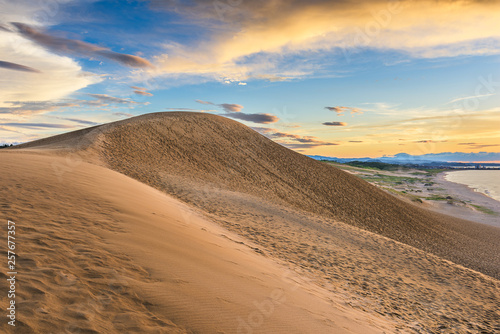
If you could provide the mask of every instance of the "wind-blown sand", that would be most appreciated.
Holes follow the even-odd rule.
[[[164,113],[148,115],[43,140],[0,152],[2,198],[7,198],[5,209],[10,219],[28,222],[24,245],[31,267],[25,267],[25,286],[40,289],[25,293],[25,309],[37,314],[25,326],[61,329],[72,324],[99,332],[153,332],[158,329],[211,333],[236,331],[241,319],[248,319],[259,302],[280,291],[286,293],[287,303],[278,306],[253,332],[335,333],[340,332],[443,332],[448,333],[500,331],[500,290],[497,278],[500,271],[499,229],[432,213],[401,201],[351,175],[288,150],[234,121],[211,115],[188,113]],[[78,287],[58,292],[55,283],[60,275],[65,280],[82,282]],[[89,311],[69,311],[85,302],[90,299]],[[282,277],[289,270],[297,285]],[[139,180],[143,184],[105,168],[110,168]],[[183,200],[187,205],[168,197],[166,193]],[[16,171],[13,178],[6,177],[10,171]]]

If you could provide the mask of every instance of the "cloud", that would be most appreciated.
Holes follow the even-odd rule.
[[[139,103],[128,98],[119,98],[104,94],[86,94],[92,97],[101,102],[105,102],[119,104],[137,104]]]
[[[325,109],[336,112],[338,116],[344,116],[345,111],[346,112],[350,112],[352,114],[364,114],[362,113],[364,112],[357,108],[348,107],[340,106],[337,106],[333,107],[325,107]]]
[[[85,120],[80,119],[63,117],[55,116],[50,116],[48,115],[44,117],[47,117],[52,118],[69,121],[84,125],[96,125],[101,124],[96,122]]]
[[[0,107],[0,114],[5,114],[30,116],[47,113],[66,108],[74,108],[78,107],[83,108],[97,108],[106,107],[112,104],[126,105],[130,108],[133,106],[148,103],[140,103],[127,98],[119,98],[104,94],[86,94],[95,100],[71,99],[66,99],[51,101],[4,101],[5,107]]]
[[[496,147],[500,146],[499,144],[483,144],[481,145],[476,145],[472,148],[475,149],[480,149],[490,147]]]
[[[224,111],[225,111],[229,113],[236,112],[241,112],[241,109],[245,108],[241,105],[237,104],[231,104],[224,103],[218,105],[224,109]]]
[[[74,128],[74,126],[70,125],[57,124],[51,123],[0,123],[0,126],[5,126],[19,128],[35,129],[54,128]]]
[[[132,89],[134,89],[134,93],[138,95],[147,96],[153,96],[153,94],[149,92],[147,92],[147,88],[135,86],[131,86]]]
[[[156,1],[149,2],[154,8],[174,12],[197,24],[205,30],[201,40],[197,40],[191,45],[170,44],[166,46],[166,52],[156,58],[159,73],[170,77],[187,76],[200,76],[209,80],[214,77],[223,82],[245,82],[251,78],[293,78],[324,72],[322,64],[314,68],[309,65],[316,59],[321,63],[321,56],[327,52],[348,58],[364,49],[394,50],[410,57],[422,57],[429,58],[465,55],[490,55],[499,54],[498,43],[500,39],[500,32],[497,28],[500,17],[499,5],[497,1],[413,0],[390,1],[384,0],[345,0],[339,1],[317,0],[303,1],[299,0],[249,1],[239,2],[236,7],[223,3],[223,9],[216,9],[212,0],[184,1]]]
[[[363,141],[351,140],[352,141],[347,141],[350,143],[363,143]]]
[[[16,75],[9,76],[9,80],[0,80],[0,107],[8,107],[7,101],[17,101],[21,102],[38,101],[45,101],[61,99],[78,90],[99,82],[103,80],[100,76],[84,72],[79,64],[73,60],[67,57],[56,55],[37,45],[15,34],[4,32],[0,30],[0,59],[5,62],[3,68],[5,68],[5,63],[20,64],[36,71],[16,71]],[[6,65],[11,67],[12,70],[12,65]]]
[[[12,32],[12,30],[7,26],[0,23],[0,30],[7,32]]]
[[[239,112],[244,108],[242,105],[236,104],[231,104],[227,103],[217,104],[214,103],[209,101],[199,100],[195,100],[195,102],[202,104],[208,105],[212,105],[221,107],[222,109],[228,113]]]
[[[139,90],[135,90],[134,93],[138,95],[147,96],[153,96],[153,94],[148,92]]]
[[[279,117],[269,114],[250,114],[239,112],[236,112],[232,113],[226,113],[221,115],[224,116],[250,122],[263,124],[267,124],[274,123],[279,121]]]
[[[470,143],[458,143],[458,145],[464,145],[468,146],[472,149],[480,149],[490,147],[496,147],[500,146],[500,144],[488,144]]]
[[[20,22],[41,28],[55,23],[56,17],[60,17],[55,12],[47,13],[53,9],[60,10],[61,6],[73,0],[58,0],[56,8],[52,6],[47,7],[47,3],[27,0],[20,0],[16,1],[2,1],[0,15],[0,70],[2,78],[0,82],[0,113],[15,117],[20,116],[24,117],[76,106],[75,100],[62,100],[74,92],[103,80],[102,76],[83,71],[81,65],[71,58],[50,52],[47,48],[38,44],[22,35],[14,25],[7,22]],[[22,134],[23,140],[35,138],[33,136]],[[17,71],[9,75],[5,70]]]
[[[14,1],[2,1],[2,10],[0,13],[0,22],[21,22],[36,25],[51,25],[56,16],[62,6],[73,1],[79,1],[77,0],[57,0],[57,3],[51,3],[42,1],[24,0],[18,0]]]
[[[267,134],[273,132],[278,132],[278,130],[277,129],[261,127],[251,127],[253,130],[258,132],[262,134]]]
[[[325,122],[321,124],[324,124],[322,125],[331,126],[347,126],[348,124],[344,122]]]
[[[195,100],[195,102],[202,104],[211,105],[217,105],[213,103],[208,101],[199,100]]]
[[[19,34],[24,37],[54,52],[70,54],[75,54],[79,56],[106,58],[130,67],[141,68],[152,67],[152,64],[147,60],[140,57],[131,55],[114,52],[106,48],[87,43],[82,41],[58,37],[52,36],[35,29],[24,23],[15,22],[11,24],[16,27]]]
[[[11,132],[17,133],[21,133],[21,132],[14,130],[6,128],[2,126],[0,126],[0,131]]]
[[[129,113],[119,112],[115,112],[113,113],[112,114],[112,115],[122,117],[132,117],[135,116]]]
[[[277,116],[267,113],[251,114],[240,112],[244,107],[238,104],[231,104],[227,103],[217,104],[209,101],[199,100],[195,100],[195,102],[206,105],[212,105],[220,107],[227,113],[220,115],[223,116],[245,121],[261,124],[269,124],[278,122],[280,120]]]
[[[271,139],[276,139],[275,141],[280,144],[286,147],[293,149],[306,149],[318,147],[323,146],[332,146],[339,145],[336,143],[328,142],[319,140],[317,137],[311,136],[302,136],[300,135],[282,132],[276,129],[271,128],[257,127],[252,127],[252,129],[258,132]]]
[[[0,107],[0,114],[25,115],[23,116],[40,114],[49,112],[54,111],[58,109],[63,108],[75,107],[79,105],[76,100],[64,100],[55,102],[51,101],[35,101],[31,102],[15,101],[5,101],[6,104],[9,104],[9,107]]]
[[[448,102],[447,104],[449,104],[465,100],[474,99],[480,99],[491,96],[496,95],[495,93],[490,93],[492,94],[483,94],[471,96],[463,97],[454,99]]]
[[[8,69],[13,70],[26,72],[37,73],[41,73],[40,71],[31,67],[10,62],[2,61],[0,61],[0,68]]]

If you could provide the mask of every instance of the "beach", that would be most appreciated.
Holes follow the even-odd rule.
[[[500,227],[500,202],[497,200],[480,192],[474,190],[474,188],[464,184],[451,181],[448,175],[453,175],[456,173],[461,173],[462,171],[454,171],[450,172],[444,172],[439,174],[434,178],[439,187],[443,188],[450,196],[460,200],[456,205],[446,205],[442,203],[437,204],[438,209],[442,212],[473,221],[494,226]],[[467,173],[470,171],[464,171]]]
[[[470,188],[477,192],[479,192],[500,202],[500,170],[463,170],[459,171],[447,172],[445,175],[445,180],[466,185]]]
[[[470,182],[471,186],[462,183],[452,182],[449,177],[454,175],[453,180],[467,182],[466,176],[475,170],[457,171],[443,170],[433,171],[401,168],[393,171],[377,170],[355,167],[343,164],[328,162],[331,164],[363,179],[399,198],[415,205],[437,212],[443,213],[451,216],[492,226],[500,227],[500,202],[489,196],[474,189],[484,189],[498,183],[494,176],[489,178],[480,178],[480,184],[476,187]],[[483,171],[496,174],[500,171]]]

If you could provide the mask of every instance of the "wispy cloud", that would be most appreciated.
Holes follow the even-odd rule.
[[[75,107],[79,105],[76,100],[65,100],[61,101],[34,101],[30,102],[16,101],[5,101],[6,104],[9,104],[9,107],[0,107],[0,114],[25,115],[33,115],[51,112],[52,111],[63,108]]]
[[[472,149],[481,149],[491,147],[496,147],[500,146],[500,144],[489,144],[471,143],[458,143],[458,145],[465,145]]]
[[[271,139],[273,139],[278,143],[289,148],[296,149],[305,149],[318,147],[325,146],[333,146],[340,145],[337,143],[323,141],[313,136],[303,136],[296,134],[282,132],[276,129],[271,128],[257,127],[251,127],[256,131]]]
[[[2,61],[0,61],[0,68],[1,68],[18,71],[36,73],[40,73],[42,72],[38,70],[31,67],[14,63],[10,62]]]
[[[345,112],[349,112],[351,114],[363,114],[363,110],[362,112],[359,108],[348,107],[342,106],[336,106],[332,107],[325,107],[325,109],[335,112],[337,115],[338,116],[344,116]]]
[[[106,48],[87,43],[82,41],[58,37],[52,36],[35,29],[25,24],[17,22],[11,24],[16,27],[19,34],[24,37],[52,51],[67,54],[75,54],[81,56],[102,58],[106,58],[127,66],[141,68],[152,67],[152,64],[147,60],[137,56],[114,52]]]
[[[234,112],[242,112],[240,111],[244,108],[242,105],[236,104],[226,103],[218,104],[212,103],[214,102],[200,100],[196,100],[194,101],[201,104],[218,106],[220,107],[225,111],[229,113]]]
[[[138,102],[134,101],[129,98],[121,98],[115,97],[105,94],[87,94],[87,95],[92,97],[101,102],[113,103],[120,104],[138,104]]]
[[[232,118],[255,123],[264,124],[268,124],[275,123],[279,121],[278,117],[271,114],[266,113],[256,114],[251,114],[239,112],[236,112],[232,113],[226,113],[221,115],[224,116]]]
[[[112,96],[105,94],[86,94],[94,99],[93,100],[75,99],[67,99],[51,101],[4,101],[4,104],[8,105],[8,107],[0,107],[0,114],[5,114],[29,116],[44,114],[58,110],[63,110],[66,108],[74,108],[78,107],[83,108],[102,108],[110,106],[114,104],[117,105],[126,105],[131,108],[137,105],[148,104],[148,102],[142,103],[134,101],[129,98],[121,98]]]
[[[3,24],[0,23],[0,30],[3,31],[8,32],[12,32],[12,31],[7,25]]]
[[[99,123],[87,120],[80,119],[74,118],[63,117],[57,116],[53,116],[47,115],[44,117],[52,118],[56,119],[69,121],[77,123],[83,125],[98,125]]]
[[[242,105],[236,104],[232,104],[225,103],[218,105],[221,106],[224,110],[225,111],[229,113],[238,112],[242,112],[240,111],[244,108]]]
[[[470,96],[457,98],[450,101],[446,104],[449,104],[465,100],[474,99],[479,99],[491,96],[496,95],[495,93],[490,93],[492,94],[485,94]]]
[[[76,126],[60,124],[48,123],[24,123],[12,122],[10,123],[0,123],[0,126],[4,126],[17,128],[36,129],[52,128],[59,129],[73,128]]]
[[[154,95],[146,90],[148,89],[144,87],[132,86],[131,87],[133,90],[134,88],[134,93],[138,95],[147,96],[152,96]]]
[[[325,122],[321,124],[324,124],[322,125],[329,126],[347,126],[347,123],[343,122]]]
[[[112,115],[120,117],[132,117],[135,116],[129,113],[121,112],[115,112],[113,113],[112,114]]]
[[[245,121],[261,124],[269,124],[278,122],[280,120],[277,116],[267,113],[250,114],[241,112],[244,107],[242,105],[236,104],[227,103],[217,104],[209,101],[199,100],[194,101],[201,104],[209,105],[213,105],[221,108],[226,112],[220,116],[228,117]]]
[[[243,82],[252,78],[264,78],[269,75],[273,78],[293,78],[323,72],[323,66],[311,69],[309,63],[324,52],[343,53],[346,57],[362,49],[396,50],[409,56],[430,58],[469,55],[499,54],[497,46],[500,37],[500,32],[497,28],[500,17],[498,2],[481,0],[461,1],[403,0],[395,2],[384,0],[355,0],[333,1],[318,0],[304,1],[297,0],[253,1],[244,1],[233,7],[227,6],[230,10],[214,11],[214,1],[199,0],[190,2],[175,1],[175,7],[170,2],[152,1],[150,6],[168,11],[173,11],[191,21],[200,24],[205,29],[204,40],[192,45],[169,44],[165,54],[157,57],[158,73],[172,77],[182,76],[201,76],[208,79],[215,78],[221,81]],[[290,63],[296,55],[303,55],[309,62],[298,61],[293,63],[294,73],[290,71]]]

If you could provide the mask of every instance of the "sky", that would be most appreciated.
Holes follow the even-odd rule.
[[[239,121],[280,144],[305,154],[350,158],[388,156],[403,152],[416,155],[447,152],[500,152],[500,0],[308,0],[149,0],[98,1],[93,0],[0,1],[0,143],[19,143],[152,112],[167,111],[209,112]]]

